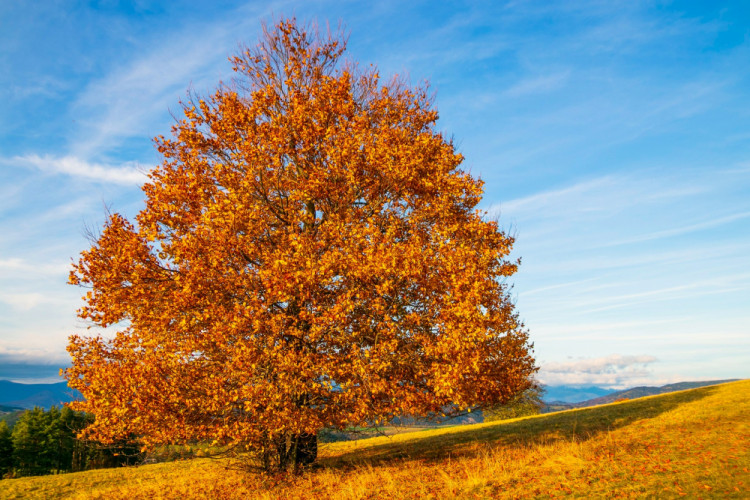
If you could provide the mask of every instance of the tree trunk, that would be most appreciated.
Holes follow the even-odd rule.
[[[303,433],[280,438],[276,444],[276,450],[278,465],[278,470],[282,471],[291,469],[295,472],[299,472],[301,468],[310,464],[316,460],[318,450],[316,434],[309,434]],[[262,465],[265,470],[270,470],[270,462],[265,454]]]
[[[318,449],[317,434],[308,434],[306,433],[295,436],[296,446],[294,459],[295,465],[295,469],[311,464],[317,459]]]

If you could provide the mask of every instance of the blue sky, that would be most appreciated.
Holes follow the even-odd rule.
[[[512,290],[520,315],[531,332],[543,382],[619,387],[689,380],[750,377],[750,5],[746,2],[532,1],[484,2],[215,2],[7,1],[0,3],[0,297],[0,378],[31,382],[55,380],[57,369],[67,363],[67,336],[87,329],[75,316],[82,291],[65,284],[71,260],[87,247],[84,228],[101,226],[106,206],[132,217],[142,207],[143,172],[159,162],[151,137],[169,132],[178,103],[190,88],[204,95],[232,76],[228,58],[242,44],[255,44],[262,21],[290,15],[336,26],[341,20],[350,34],[348,57],[363,64],[375,63],[383,75],[404,74],[415,84],[428,79],[436,95],[440,129],[453,136],[469,170],[487,182],[482,207],[518,237],[513,256],[523,259]]]

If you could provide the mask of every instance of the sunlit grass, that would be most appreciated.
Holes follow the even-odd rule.
[[[501,422],[438,429],[322,446],[319,466],[292,479],[272,478],[225,469],[222,461],[203,459],[61,475],[0,481],[0,498],[404,498],[553,498],[570,496],[593,498],[687,497],[692,498],[748,498],[750,477],[750,380],[595,407]]]

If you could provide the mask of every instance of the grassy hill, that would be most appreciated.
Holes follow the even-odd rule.
[[[750,381],[741,381],[600,406],[506,421],[438,429],[356,441],[332,443],[322,447],[320,466],[288,481],[225,469],[226,462],[204,459],[61,475],[0,481],[0,498],[427,498],[557,498],[568,497],[605,498],[677,498],[747,498],[750,491]]]

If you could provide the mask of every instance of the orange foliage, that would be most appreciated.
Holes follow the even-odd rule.
[[[96,243],[75,263],[69,282],[90,288],[78,316],[100,326],[119,325],[116,337],[72,336],[68,348],[74,363],[65,373],[70,384],[86,397],[72,406],[97,416],[89,435],[105,441],[135,433],[147,444],[204,440],[267,451],[292,436],[313,435],[323,427],[343,427],[387,421],[397,415],[419,415],[503,403],[528,387],[535,368],[527,333],[517,320],[504,280],[515,272],[516,264],[505,259],[514,241],[475,207],[482,197],[482,182],[459,168],[463,158],[435,128],[437,117],[425,88],[412,88],[397,80],[383,85],[376,70],[361,71],[343,61],[344,41],[284,21],[265,33],[258,46],[232,59],[238,80],[204,100],[184,104],[184,117],[173,127],[173,138],[155,139],[164,158],[144,187],[146,205],[132,224],[119,214],[111,215]]]

